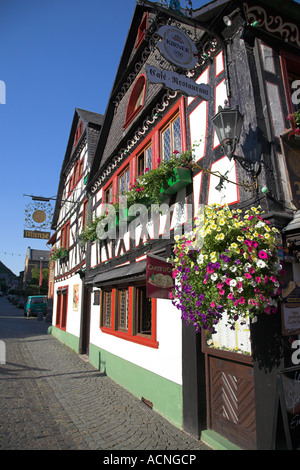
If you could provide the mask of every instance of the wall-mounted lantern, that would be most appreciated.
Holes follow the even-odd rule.
[[[230,160],[233,159],[239,162],[241,166],[255,178],[259,174],[261,167],[261,163],[258,161],[254,162],[243,157],[235,155],[236,146],[239,141],[243,122],[243,116],[240,112],[238,106],[230,109],[226,100],[224,108],[220,106],[217,114],[211,118],[211,120],[224,153]]]

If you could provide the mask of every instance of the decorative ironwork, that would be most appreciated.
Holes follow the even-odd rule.
[[[268,13],[265,9],[260,6],[256,5],[250,7],[247,2],[243,3],[247,20],[250,25],[257,21],[259,27],[263,27],[268,33],[278,36],[280,36],[282,40],[298,47],[300,47],[300,35],[298,26],[296,24],[289,22],[285,22],[280,15],[273,16],[275,15]]]
[[[25,210],[25,228],[33,230],[41,230],[50,229],[52,221],[53,213],[53,208],[51,202],[35,201],[26,205]]]

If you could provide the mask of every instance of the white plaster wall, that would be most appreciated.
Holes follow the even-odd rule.
[[[181,331],[182,329],[180,312],[172,305],[171,300],[157,299],[157,340],[159,343],[158,349],[138,344],[101,332],[99,325],[100,323],[100,307],[92,305],[91,310],[90,342],[94,345],[107,351],[121,358],[178,384],[182,385],[182,348]]]
[[[55,283],[52,323],[54,326],[56,323],[56,313],[57,299],[56,290],[61,287],[68,287],[68,296],[67,317],[66,332],[78,337],[80,337],[81,311],[82,287],[82,282],[79,275],[76,274],[72,277],[66,280]],[[73,309],[73,289],[74,285],[79,285],[79,298],[78,311]]]

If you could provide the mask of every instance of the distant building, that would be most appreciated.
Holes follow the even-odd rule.
[[[23,272],[23,289],[25,289],[29,284],[32,278],[32,269],[36,266],[43,269],[49,269],[49,260],[50,252],[46,250],[30,249],[32,248],[28,247],[25,260],[25,269]]]
[[[0,261],[0,283],[4,283],[6,284],[8,289],[10,288],[14,288],[16,287],[18,282],[17,277],[15,274]]]

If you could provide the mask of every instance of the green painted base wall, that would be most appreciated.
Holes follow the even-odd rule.
[[[153,404],[153,409],[177,427],[182,429],[182,386],[144,369],[136,365],[110,353],[90,343],[89,356],[89,360],[94,366],[139,399],[144,398]]]
[[[78,353],[79,351],[79,338],[76,336],[66,332],[52,325],[50,328],[51,328],[51,334],[55,337],[60,341]]]

